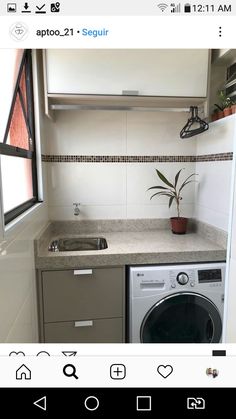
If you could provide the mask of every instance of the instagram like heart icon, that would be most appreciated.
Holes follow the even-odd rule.
[[[170,365],[159,365],[157,369],[157,371],[162,377],[166,379],[169,375],[171,375],[173,371],[173,367]]]

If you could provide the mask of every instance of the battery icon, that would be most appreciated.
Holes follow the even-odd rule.
[[[184,7],[184,12],[187,13],[191,13],[191,5],[188,3],[186,3]]]

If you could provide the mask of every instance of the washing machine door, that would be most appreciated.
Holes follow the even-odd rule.
[[[146,343],[216,343],[220,341],[222,330],[222,324],[221,317],[217,308],[209,299],[199,294],[191,293],[177,293],[163,299],[153,306],[146,315],[142,323],[140,333],[140,341]]]

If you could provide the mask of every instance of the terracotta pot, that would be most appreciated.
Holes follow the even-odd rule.
[[[235,104],[231,106],[231,112],[232,114],[236,113],[236,104]]]
[[[231,107],[228,107],[224,109],[223,114],[224,112],[224,117],[231,115]]]
[[[218,114],[218,119],[222,119],[224,116],[224,111],[219,111]]]
[[[172,233],[175,234],[185,234],[187,229],[188,218],[180,217],[172,217],[170,218]]]
[[[212,122],[216,121],[217,119],[218,121],[218,112],[214,112],[211,117]]]

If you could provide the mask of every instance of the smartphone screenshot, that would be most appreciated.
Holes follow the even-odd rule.
[[[2,405],[2,413],[28,413],[34,417],[52,417],[56,414],[76,414],[80,417],[108,418],[114,414],[148,418],[177,414],[183,417],[210,417],[233,405],[236,389],[234,374],[236,355],[236,194],[235,171],[236,133],[236,6],[233,1],[167,2],[132,0],[116,2],[101,0],[55,2],[30,0],[13,2],[1,1],[0,8],[0,252],[0,399],[13,401]]]

